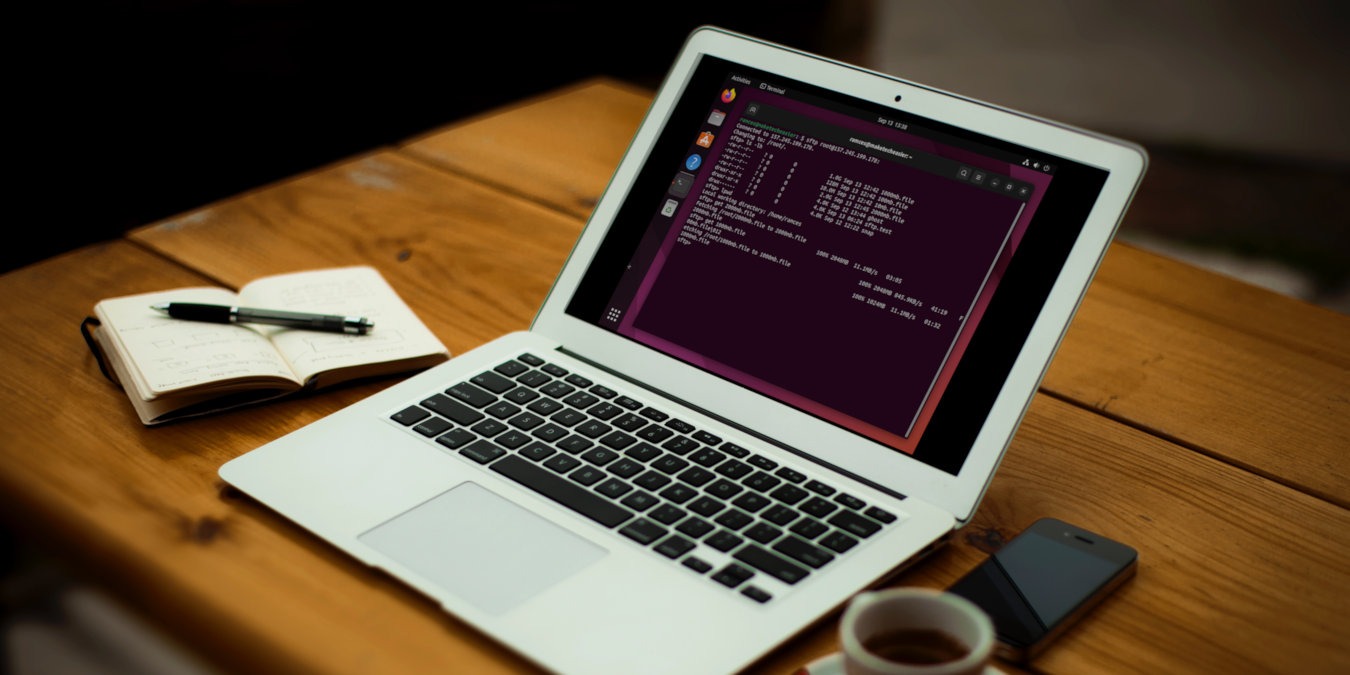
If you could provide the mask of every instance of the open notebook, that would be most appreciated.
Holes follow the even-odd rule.
[[[684,46],[529,331],[506,335],[229,462],[220,471],[225,480],[356,558],[392,574],[545,669],[573,673],[717,673],[741,670],[866,588],[938,546],[973,515],[1143,174],[1147,158],[1137,146],[714,28],[696,30]]]

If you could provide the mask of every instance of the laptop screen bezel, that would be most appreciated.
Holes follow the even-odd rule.
[[[932,502],[964,522],[972,516],[1007,448],[1143,174],[1147,156],[1139,146],[715,28],[696,29],[681,50],[537,316],[531,329],[552,337],[573,353],[619,374],[638,374],[639,383],[719,416],[747,430],[774,429],[774,442],[814,461],[852,475],[883,490]],[[950,473],[711,374],[703,372],[651,348],[568,314],[567,307],[704,55],[830,89],[865,101],[885,105],[1105,171],[1105,182],[1002,383],[957,473]]]

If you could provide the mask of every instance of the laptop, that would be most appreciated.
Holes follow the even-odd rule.
[[[563,673],[729,673],[749,668],[781,644],[938,547],[972,518],[1144,173],[1147,155],[1136,145],[711,26],[689,35],[529,330],[502,336],[222,465],[222,479],[358,560],[398,578],[468,624],[547,671]]]

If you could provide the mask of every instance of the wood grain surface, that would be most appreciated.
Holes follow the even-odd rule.
[[[1117,242],[1112,246],[1042,385],[1047,393],[1102,411],[1118,419],[1318,495],[1346,507],[1350,502],[1350,413],[1350,318]],[[513,192],[569,193],[574,212],[596,200],[627,145],[596,141],[608,133],[625,137],[638,127],[651,95],[597,79],[483,119],[473,120],[424,136],[404,146],[407,151]],[[551,152],[532,152],[530,143],[511,144],[514,128],[551,139]],[[586,158],[575,166],[558,166],[559,157]],[[606,111],[603,116],[585,112],[595,107]],[[586,176],[583,170],[601,171],[599,175]]]
[[[455,354],[529,323],[646,105],[643,94],[599,80],[447,129],[402,147],[373,152],[143,228],[122,241],[93,246],[0,277],[0,344],[8,376],[0,381],[0,504],[6,524],[53,547],[228,672],[277,673],[529,672],[530,666],[405,587],[345,556],[269,510],[223,485],[215,471],[224,461],[387,386],[390,380],[359,383],[324,393],[157,428],[142,428],[124,395],[103,377],[78,332],[78,323],[102,297],[201,283],[239,284],[263,274],[345,264],[373,264]],[[1109,254],[975,519],[946,546],[889,583],[943,588],[1038,517],[1058,516],[1139,548],[1139,575],[1027,669],[1045,673],[1350,672],[1350,627],[1343,609],[1350,597],[1350,518],[1345,458],[1350,324],[1342,317],[1119,244]],[[786,673],[837,648],[833,615],[770,654],[752,673]]]

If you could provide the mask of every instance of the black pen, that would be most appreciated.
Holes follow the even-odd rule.
[[[217,323],[255,323],[318,331],[354,334],[365,334],[374,328],[373,322],[363,317],[319,314],[207,304],[174,302],[151,305],[152,309],[162,312],[175,319]]]

